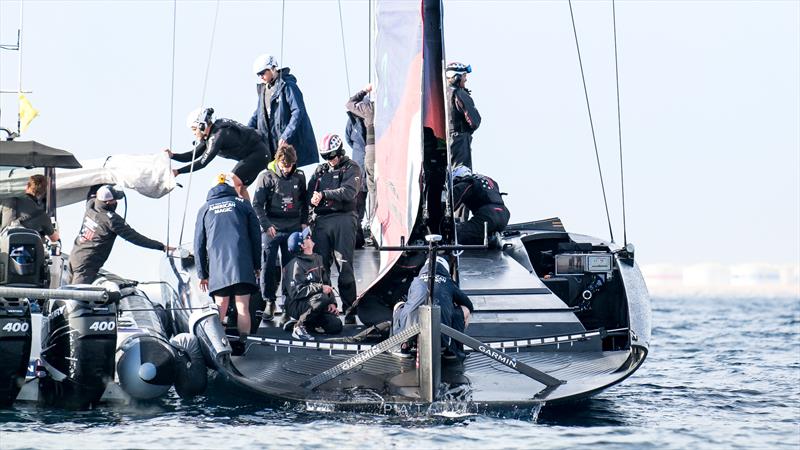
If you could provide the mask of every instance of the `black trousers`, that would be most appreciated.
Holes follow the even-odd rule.
[[[337,334],[342,331],[343,325],[337,314],[332,314],[327,311],[328,305],[335,304],[335,300],[331,294],[318,293],[308,298],[298,299],[288,299],[285,305],[287,311],[291,317],[298,320],[298,324],[311,329],[321,327],[326,334]]]
[[[484,223],[487,223],[487,230],[488,234],[503,231],[507,225],[510,218],[510,213],[504,205],[494,204],[489,204],[483,206],[472,212],[473,216],[466,222],[458,224],[457,228],[458,240],[460,244],[482,244],[484,236]]]
[[[331,266],[334,262],[338,270],[338,286],[339,294],[345,309],[351,306],[356,301],[356,285],[353,266],[353,260],[356,237],[357,220],[355,215],[351,213],[336,213],[329,215],[317,216],[312,232],[316,253],[322,256],[326,268],[330,271]]]

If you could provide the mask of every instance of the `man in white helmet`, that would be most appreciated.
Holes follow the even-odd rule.
[[[297,85],[297,78],[290,73],[290,68],[280,68],[274,56],[263,54],[256,58],[253,65],[253,72],[258,78],[257,90],[258,96],[257,107],[247,125],[256,129],[264,135],[273,155],[284,142],[294,146],[298,157],[297,166],[299,167],[318,162],[314,132],[306,110],[302,93]]]
[[[449,141],[451,153],[451,162],[453,166],[460,164],[472,168],[471,148],[472,134],[480,126],[481,118],[468,89],[464,88],[468,75],[472,71],[471,66],[456,62],[452,62],[446,66],[445,74],[447,78],[447,97],[449,112]]]
[[[239,196],[250,201],[249,195],[246,188],[255,181],[259,173],[266,168],[272,154],[258,131],[232,120],[224,118],[213,120],[213,108],[194,110],[187,119],[187,123],[197,139],[195,149],[182,153],[172,153],[168,148],[166,151],[172,160],[189,163],[181,168],[172,170],[175,176],[204,168],[217,156],[238,161],[232,170],[234,187]]]

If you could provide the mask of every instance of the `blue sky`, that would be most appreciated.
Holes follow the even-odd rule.
[[[617,1],[617,14],[628,239],[637,245],[639,263],[748,262],[799,263],[800,246],[800,3],[793,1]],[[485,121],[475,135],[473,153],[476,169],[499,180],[515,222],[560,215],[570,231],[609,238],[570,20],[567,1],[445,1],[446,57],[473,64],[468,86]],[[173,6],[172,1],[26,1],[24,5],[23,84],[33,105],[42,112],[23,137],[73,151],[81,160],[121,153],[152,153],[170,145],[170,94]],[[317,135],[343,131],[348,93],[336,1],[287,1],[283,62],[298,78]],[[246,122],[256,104],[252,59],[261,52],[280,56],[281,1],[221,2],[205,101],[224,116]],[[577,1],[573,3],[616,241],[622,241],[622,231],[611,10],[610,1]],[[215,7],[214,1],[178,1],[172,148],[189,150],[192,137],[184,125],[186,114],[200,103]],[[354,0],[342,2],[350,85],[353,92],[367,83],[368,3]],[[131,193],[128,220],[136,229],[153,238],[166,239],[167,200],[150,200]],[[153,279],[158,255],[119,241],[107,266],[122,275]],[[196,174],[190,194],[185,235],[191,236],[195,213],[203,201],[212,176],[234,164],[221,159]],[[0,1],[0,43],[15,43],[20,1]],[[0,89],[17,89],[17,52],[0,52]],[[67,251],[78,230],[83,207],[75,206],[58,211]],[[178,189],[171,199],[172,241],[177,237],[186,189]],[[16,125],[15,95],[1,96],[1,126]]]

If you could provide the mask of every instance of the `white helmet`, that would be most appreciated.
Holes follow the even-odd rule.
[[[441,256],[437,256],[436,259],[436,263],[441,266],[448,272],[450,271],[450,267],[448,262],[447,259]],[[430,261],[428,259],[425,264],[425,266],[428,266]]]
[[[198,126],[202,122],[206,123],[210,123],[213,119],[213,114],[214,110],[211,108],[206,108],[200,107],[191,111],[188,115],[186,120],[186,124],[188,128],[192,129]]]
[[[457,165],[452,171],[453,178],[459,178],[468,176],[472,175],[472,173],[469,167],[462,165]]]
[[[278,65],[277,59],[273,56],[268,54],[262,54],[255,59],[253,63],[253,71],[256,76],[268,69],[276,68]]]

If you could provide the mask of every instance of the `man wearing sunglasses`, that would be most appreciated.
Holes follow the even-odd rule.
[[[298,157],[297,166],[303,166],[319,162],[316,150],[316,140],[310,119],[307,113],[302,93],[297,85],[297,80],[288,67],[280,68],[274,56],[263,54],[256,58],[253,65],[253,72],[258,78],[257,90],[258,96],[257,107],[247,125],[256,129],[265,136],[273,155],[282,144],[288,143],[295,148]]]
[[[452,62],[446,66],[445,74],[447,78],[447,96],[449,112],[449,135],[451,154],[451,162],[452,166],[463,165],[472,169],[471,147],[472,134],[480,126],[481,118],[468,89],[464,88],[467,80],[467,74],[471,73],[471,66],[456,62]]]
[[[312,225],[317,247],[316,253],[322,256],[326,270],[330,270],[331,264],[335,262],[339,272],[338,283],[339,292],[344,310],[348,310],[356,300],[356,284],[353,267],[353,257],[355,248],[357,223],[357,195],[361,188],[361,168],[345,154],[342,140],[337,134],[327,134],[320,143],[319,150],[320,156],[327,161],[319,165],[309,181],[308,191],[311,214],[309,221]],[[355,324],[355,311],[351,311],[345,318],[345,324]]]

